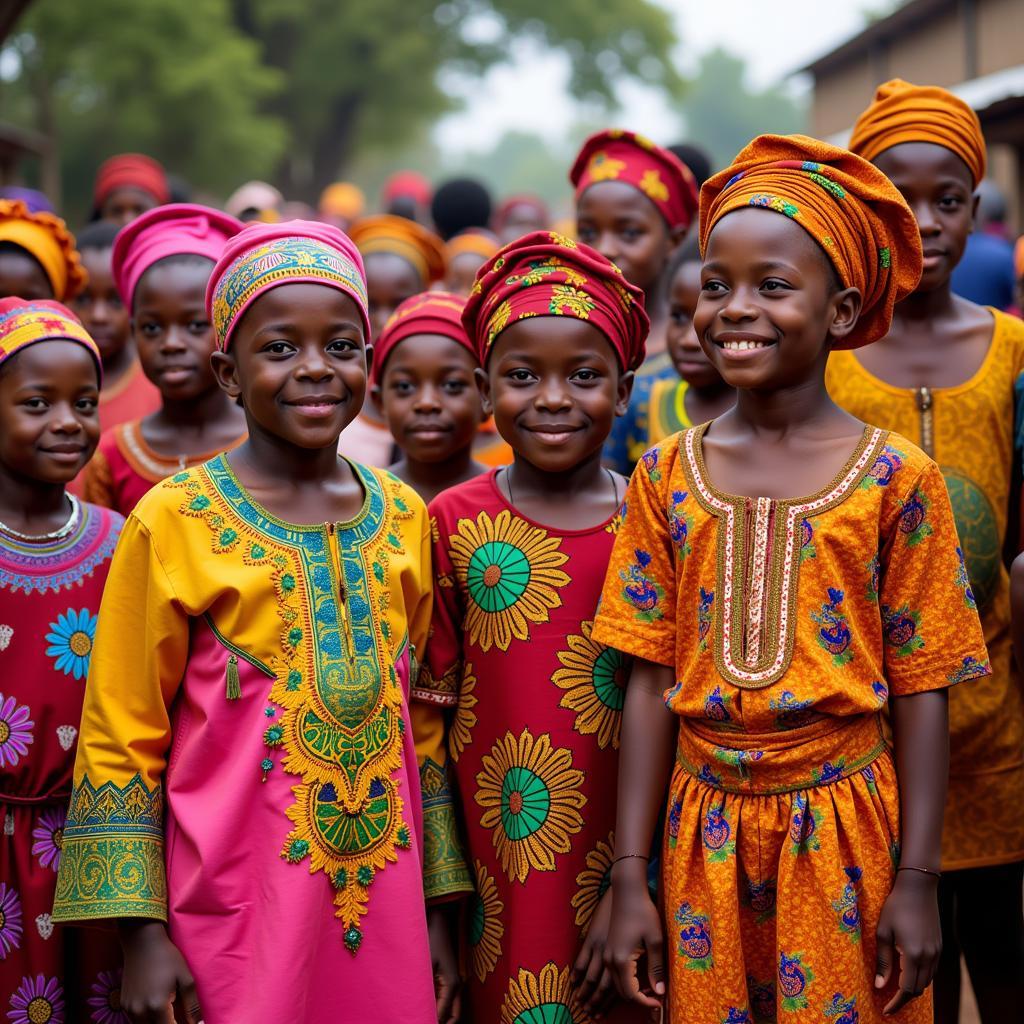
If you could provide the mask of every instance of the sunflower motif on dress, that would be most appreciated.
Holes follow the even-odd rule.
[[[613,833],[609,833],[607,841],[599,840],[594,848],[586,856],[584,869],[577,874],[576,881],[578,888],[571,900],[571,905],[576,911],[575,922],[585,933],[600,901],[610,888],[611,880],[610,874],[613,860]]]
[[[503,509],[493,520],[483,511],[475,519],[461,519],[455,534],[450,537],[450,556],[462,589],[469,596],[464,625],[468,642],[486,652],[493,646],[506,652],[513,639],[528,640],[530,623],[547,623],[550,610],[562,606],[558,589],[570,583],[570,578],[561,568],[569,557],[559,550],[560,540],[514,516],[508,509]]]
[[[581,832],[583,821],[580,811],[587,799],[579,789],[584,777],[581,771],[572,767],[572,752],[567,748],[553,748],[548,733],[535,737],[525,728],[518,738],[508,731],[483,757],[476,779],[478,789],[474,798],[483,811],[479,824],[492,832],[492,841],[506,875],[513,881],[525,882],[530,870],[554,871],[556,854],[567,854],[571,847],[570,837]]]
[[[580,635],[569,635],[566,640],[569,650],[559,651],[557,657],[562,666],[552,675],[552,682],[565,692],[559,704],[561,708],[576,712],[574,729],[582,735],[595,735],[600,748],[605,749],[610,745],[617,750],[619,746],[622,710],[624,705],[628,668],[628,658],[613,648],[606,647],[591,638],[593,621],[582,621]]]
[[[457,761],[464,751],[472,742],[471,732],[478,720],[473,708],[477,705],[478,699],[474,693],[477,680],[471,662],[466,662],[463,668],[462,678],[459,686],[457,709],[449,731],[449,750],[453,761]]]
[[[560,970],[554,962],[548,962],[537,975],[523,968],[518,969],[518,977],[510,978],[509,987],[501,1010],[501,1024],[586,1024],[587,1018],[577,1001],[570,982],[569,968],[565,967]]]
[[[472,969],[481,983],[494,969],[501,955],[501,940],[504,935],[504,925],[501,917],[505,908],[498,894],[496,880],[479,860],[474,860],[476,888],[470,902],[468,936],[471,948]]]

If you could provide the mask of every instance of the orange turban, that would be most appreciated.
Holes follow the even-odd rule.
[[[65,222],[57,216],[46,212],[30,213],[26,205],[19,200],[0,200],[0,242],[10,242],[24,249],[33,256],[44,269],[58,301],[65,302],[75,297],[85,285],[87,278],[72,234],[67,230]]]
[[[894,304],[913,291],[921,276],[923,260],[919,229],[910,208],[890,180],[869,162],[845,150],[802,135],[781,136],[763,135],[750,142],[736,157],[732,166],[711,177],[702,187],[700,209],[700,248],[703,256],[712,230],[722,217],[738,208],[759,207],[786,215],[808,232],[827,254],[843,286],[858,288],[863,299],[861,315],[853,335],[837,344],[836,348],[856,348],[882,338],[889,330]]]
[[[363,257],[379,252],[391,253],[401,257],[411,264],[418,273],[425,286],[442,279],[446,269],[443,243],[439,237],[414,221],[398,216],[383,214],[365,218],[355,223],[348,232]]]
[[[973,109],[961,99],[945,89],[934,86],[917,86],[899,79],[893,79],[878,87],[873,103],[857,119],[849,144],[850,151],[872,162],[882,152],[900,143],[923,142],[939,145],[955,153],[968,167],[975,186],[984,178],[986,169],[986,147],[979,120]]]
[[[488,231],[469,229],[454,236],[445,243],[445,250],[446,260],[450,263],[459,256],[466,254],[472,254],[478,256],[482,263],[496,254],[502,246],[496,237]]]

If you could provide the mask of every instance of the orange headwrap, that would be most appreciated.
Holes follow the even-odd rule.
[[[464,254],[470,253],[480,258],[481,263],[489,259],[496,254],[501,247],[499,240],[488,231],[469,229],[454,236],[445,243],[445,254],[447,262],[451,263],[454,259]]]
[[[736,157],[732,166],[711,177],[702,187],[700,210],[700,248],[703,256],[712,230],[722,217],[739,208],[758,207],[788,216],[808,232],[827,254],[844,287],[856,287],[864,302],[856,331],[836,348],[856,348],[879,339],[889,331],[894,304],[913,291],[921,276],[923,258],[919,231],[914,215],[897,189],[883,173],[865,160],[845,150],[802,135],[781,136],[763,135],[750,142]]]
[[[368,217],[357,222],[349,229],[349,236],[364,257],[380,252],[392,253],[402,257],[414,267],[423,282],[424,286],[442,279],[446,269],[443,243],[440,238],[414,221],[403,217],[385,214]]]
[[[43,212],[31,213],[21,200],[0,200],[0,242],[12,242],[29,252],[44,269],[58,301],[65,302],[75,297],[85,285],[88,276],[82,265],[73,235],[67,230],[65,222],[55,215]]]
[[[917,86],[899,79],[893,79],[878,87],[873,103],[857,119],[849,144],[850,151],[872,162],[882,152],[898,144],[912,142],[932,143],[950,150],[962,159],[969,169],[975,186],[984,178],[986,169],[986,147],[979,120],[973,109],[961,99],[945,89],[934,86]]]
[[[321,194],[318,208],[321,216],[337,216],[349,221],[361,216],[365,207],[365,196],[361,189],[353,183],[341,181],[333,183],[325,188]]]

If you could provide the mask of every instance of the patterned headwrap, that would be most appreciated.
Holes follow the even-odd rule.
[[[243,313],[259,295],[276,286],[302,282],[319,284],[334,288],[348,295],[358,307],[366,340],[370,337],[365,275],[360,253],[347,235],[333,226],[312,221],[295,220],[276,224],[251,223],[229,240],[211,275],[206,294],[206,309],[215,330],[220,349],[227,351],[232,333]]]
[[[412,296],[401,303],[389,318],[375,344],[372,377],[373,383],[380,384],[387,359],[399,343],[414,335],[441,335],[449,338],[466,348],[476,360],[477,353],[467,334],[462,322],[462,315],[466,301],[463,297],[443,291],[429,291]]]
[[[500,248],[500,241],[488,231],[468,229],[452,237],[444,246],[446,260],[449,264],[456,258],[468,252],[479,257],[482,262],[494,256]]]
[[[969,169],[975,186],[984,178],[986,167],[986,147],[979,120],[973,109],[961,99],[945,89],[934,86],[917,86],[899,79],[893,79],[878,87],[873,103],[858,117],[849,144],[850,150],[870,162],[886,150],[901,143],[916,142],[932,143],[950,150],[962,159]]]
[[[125,306],[131,309],[137,284],[147,270],[160,260],[169,256],[184,255],[204,256],[216,264],[228,239],[242,229],[243,225],[234,218],[217,210],[194,204],[172,204],[153,208],[122,228],[116,237],[112,255],[112,275]]]
[[[597,251],[564,236],[548,232],[534,232],[509,244],[481,268],[463,314],[463,323],[481,364],[485,365],[492,345],[502,331],[523,318],[538,316],[567,316],[590,322],[608,338],[625,370],[633,370],[642,363],[650,324],[643,305],[643,293],[624,279],[618,268]]]
[[[857,287],[864,302],[856,330],[835,348],[857,348],[879,339],[889,331],[894,304],[914,290],[922,272],[922,248],[916,220],[900,193],[884,174],[864,159],[838,147],[801,135],[782,136],[764,135],[753,140],[736,156],[733,165],[708,179],[701,190],[700,247],[704,255],[712,229],[723,216],[740,208],[757,207],[783,214],[802,227],[829,256],[843,287]]]
[[[620,181],[635,187],[654,203],[671,229],[688,228],[696,215],[698,204],[697,189],[692,173],[675,155],[641,135],[623,130],[608,130],[590,136],[584,143],[570,173],[570,180],[574,187],[577,201],[587,188],[602,181]]]
[[[127,153],[111,157],[100,166],[95,180],[93,202],[97,210],[114,191],[123,188],[133,188],[138,189],[152,196],[160,204],[170,201],[170,190],[165,171],[161,164],[149,157],[142,154]]]
[[[443,279],[446,270],[443,243],[440,238],[414,221],[396,215],[384,214],[365,218],[355,223],[350,230],[350,236],[364,258],[374,253],[390,253],[402,257],[415,269],[424,286]]]
[[[68,230],[64,221],[55,215],[43,212],[30,213],[25,204],[18,200],[0,200],[0,242],[10,242],[24,249],[34,257],[44,269],[57,300],[64,302],[73,299],[83,288],[87,280],[87,274],[83,266],[72,235]]]
[[[56,301],[46,300],[27,301],[16,297],[0,298],[0,364],[28,346],[40,342],[54,340],[68,340],[82,345],[94,359],[98,373],[102,380],[102,362],[98,346],[78,319],[70,310]]]

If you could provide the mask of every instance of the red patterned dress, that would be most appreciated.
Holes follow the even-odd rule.
[[[592,641],[590,632],[619,517],[578,532],[552,529],[528,520],[506,501],[496,485],[498,469],[441,494],[430,506],[436,583],[431,638],[417,696],[454,709],[448,742],[477,888],[468,908],[466,933],[468,992],[472,1020],[481,1024],[507,1024],[529,1020],[583,1024],[590,1020],[571,995],[570,971],[599,900],[608,888],[612,851],[620,722],[627,665],[623,655]],[[632,1008],[620,1007],[607,1020],[639,1020]]]
[[[115,934],[54,926],[51,916],[84,692],[101,595],[123,521],[118,514],[83,502],[65,536],[45,541],[25,541],[0,530],[0,814],[3,824],[0,846],[0,1010],[6,1021],[23,1024],[93,1021],[103,1024],[128,1024],[119,1007],[120,951]]]

